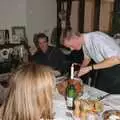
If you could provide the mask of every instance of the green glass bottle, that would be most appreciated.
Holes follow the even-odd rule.
[[[66,101],[67,107],[69,110],[73,110],[74,108],[74,101],[76,97],[77,93],[76,95],[76,90],[74,85],[72,84],[68,84],[67,89],[67,97]]]

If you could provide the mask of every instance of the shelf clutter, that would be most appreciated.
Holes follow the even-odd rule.
[[[29,48],[27,44],[23,42],[22,42],[18,44],[13,44],[11,43],[0,45],[0,69],[1,67],[0,72],[0,74],[10,72],[14,69],[19,65],[23,63],[24,63],[28,62],[29,58]]]

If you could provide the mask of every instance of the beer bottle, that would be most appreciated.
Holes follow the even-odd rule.
[[[77,93],[76,95],[76,90],[74,85],[72,84],[68,84],[67,89],[67,99],[66,104],[67,102],[67,107],[69,110],[73,110],[74,108],[74,101],[76,97]]]

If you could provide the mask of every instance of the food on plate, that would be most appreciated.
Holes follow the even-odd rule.
[[[81,98],[80,103],[81,103],[80,107],[81,111],[92,112],[99,112],[103,111],[103,106],[102,102],[101,102],[97,100],[82,100]]]
[[[87,114],[88,113],[84,112],[81,111],[80,115],[80,119],[83,120],[87,120]]]
[[[82,120],[86,119],[84,120],[88,119],[86,120],[91,120],[92,117],[92,120],[98,120],[97,112],[98,113],[103,111],[103,105],[101,101],[95,100],[80,99],[76,99],[74,102],[75,104],[75,108],[73,113],[75,117],[76,117],[80,116],[78,117]],[[78,109],[79,107],[79,111]]]
[[[66,95],[66,91],[67,83],[66,81],[62,81],[62,82],[56,85],[57,89],[59,93],[65,96]]]
[[[80,116],[80,104],[79,100],[75,100],[74,102],[75,108],[74,113],[73,111],[74,116],[79,118]]]
[[[103,114],[103,119],[106,120],[120,120],[120,111],[116,110],[107,110],[109,111],[105,111]]]

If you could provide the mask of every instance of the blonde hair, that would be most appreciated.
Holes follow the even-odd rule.
[[[63,35],[63,41],[67,39],[69,41],[74,35],[80,37],[82,35],[78,32],[73,32],[73,31],[68,29],[68,30],[65,31]]]
[[[50,67],[38,65],[32,64],[27,64],[29,65],[25,65],[19,69],[13,77],[12,79],[14,83],[11,87],[10,90],[8,98],[8,100],[6,101],[3,113],[3,119],[1,120],[33,120],[48,119],[52,119],[53,106],[52,101],[53,85],[53,81],[54,77],[53,72]]]

